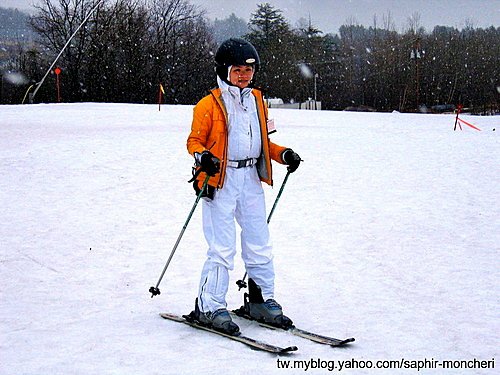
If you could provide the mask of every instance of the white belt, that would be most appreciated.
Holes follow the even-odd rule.
[[[229,160],[227,161],[227,165],[228,167],[237,168],[242,168],[252,166],[256,164],[257,160],[257,158],[247,158],[249,159],[239,160]]]

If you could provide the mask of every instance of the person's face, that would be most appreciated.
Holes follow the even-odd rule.
[[[231,84],[240,88],[246,88],[250,83],[253,77],[254,71],[252,66],[242,65],[236,65],[231,67],[231,70],[229,76]]]

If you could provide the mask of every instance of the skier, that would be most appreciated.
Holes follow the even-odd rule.
[[[282,313],[282,308],[274,298],[274,273],[272,249],[266,217],[265,199],[261,181],[272,185],[271,159],[288,166],[289,172],[294,172],[299,166],[301,159],[292,149],[277,145],[269,140],[267,127],[268,115],[261,90],[252,86],[252,80],[260,65],[259,55],[252,44],[242,39],[232,38],[223,42],[217,50],[215,58],[218,88],[214,89],[195,106],[191,131],[187,141],[187,149],[194,158],[198,174],[193,186],[198,194],[201,190],[206,176],[210,176],[203,192],[202,217],[204,234],[208,245],[207,258],[202,271],[198,295],[192,314],[196,320],[215,329],[234,335],[239,334],[239,328],[231,319],[225,299],[229,283],[229,270],[233,269],[236,250],[236,238],[235,219],[241,228],[241,241],[242,255],[249,278],[249,294],[248,313],[252,318],[283,327],[291,327],[292,321]]]

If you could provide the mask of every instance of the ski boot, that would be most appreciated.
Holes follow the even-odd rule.
[[[244,306],[234,312],[240,316],[245,316],[251,319],[284,329],[288,329],[294,326],[291,319],[284,315],[283,316],[282,307],[273,299],[263,300],[260,287],[250,278],[248,281],[249,293],[244,293]]]
[[[224,307],[213,312],[207,312],[205,313],[200,311],[198,305],[198,299],[196,299],[195,306],[195,310],[185,317],[186,319],[191,321],[195,321],[209,328],[211,328],[229,335],[238,336],[240,332],[238,325],[233,322],[229,313]]]

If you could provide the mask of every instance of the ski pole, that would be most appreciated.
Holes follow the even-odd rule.
[[[148,291],[152,294],[151,299],[156,295],[161,294],[159,288],[158,288],[172,259],[175,252],[185,231],[190,220],[197,206],[202,194],[206,187],[210,177],[208,173],[204,181],[201,189],[197,196],[196,200],[181,231],[173,248],[163,270],[156,285],[151,287]]]
[[[272,208],[269,214],[267,220],[268,225],[274,212],[278,202],[284,189],[286,183],[291,172],[290,173],[289,169],[283,181],[277,196],[275,200]],[[240,290],[247,287],[247,284],[245,280],[247,276],[247,272],[246,271],[242,279],[237,281],[236,283]]]
[[[278,202],[284,189],[286,183],[291,172],[289,171],[288,171],[283,181],[277,196],[275,200],[272,208],[270,212],[268,217],[267,221],[268,225],[274,212]]]

